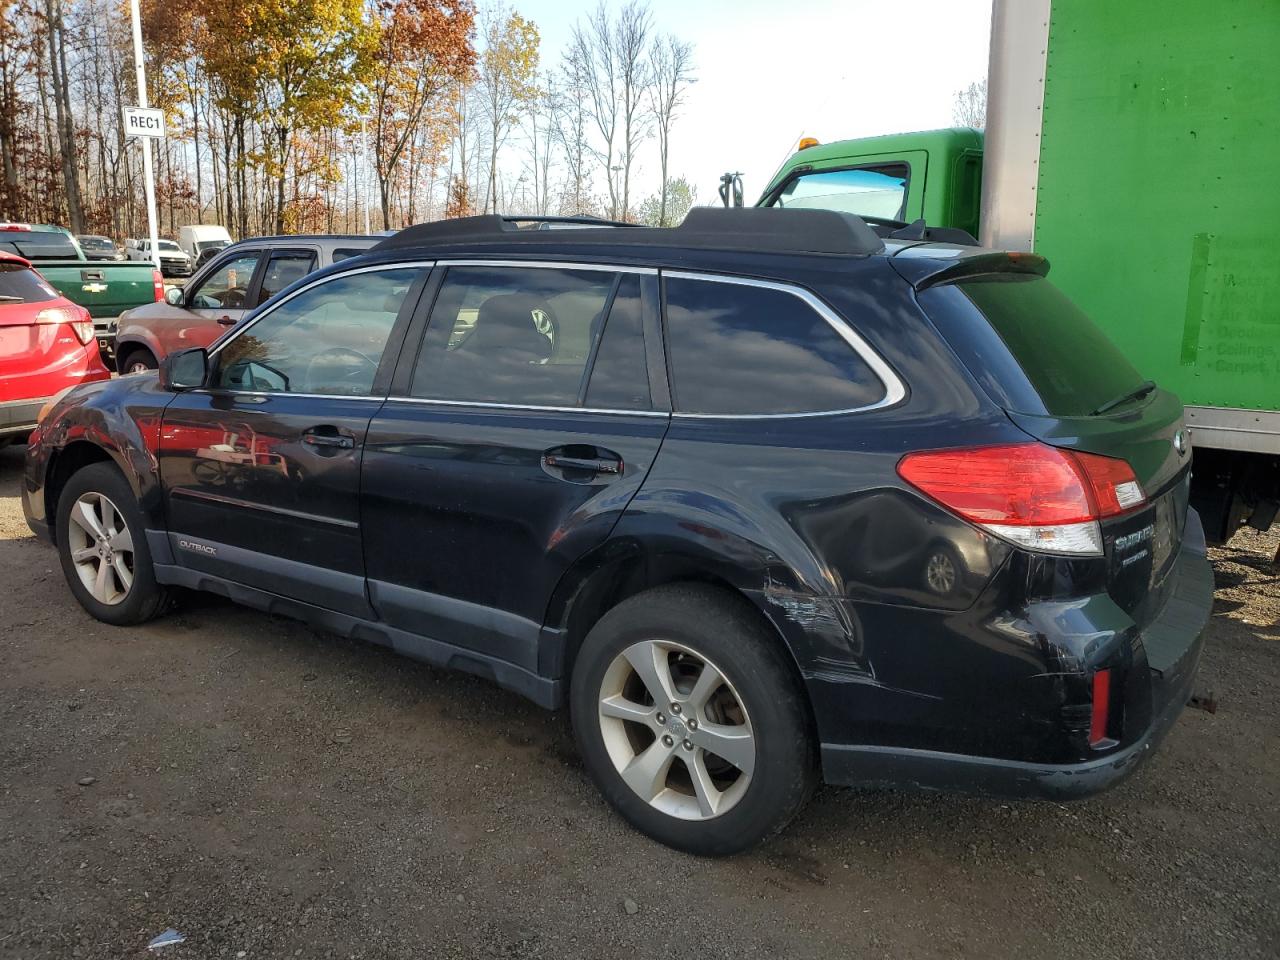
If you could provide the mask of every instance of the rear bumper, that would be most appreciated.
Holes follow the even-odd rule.
[[[0,437],[29,433],[36,425],[38,413],[48,398],[37,398],[0,402]]]
[[[1072,763],[1038,763],[907,748],[869,745],[825,744],[820,748],[825,781],[836,785],[909,787],[926,790],[951,790],[1001,796],[1063,800],[1089,796],[1116,784],[1137,769],[1167,734],[1191,696],[1203,644],[1203,631],[1211,611],[1214,585],[1200,522],[1194,511],[1189,511],[1184,540],[1172,576],[1175,580],[1164,608],[1140,636],[1140,644],[1147,656],[1152,708],[1146,729],[1100,758]]]

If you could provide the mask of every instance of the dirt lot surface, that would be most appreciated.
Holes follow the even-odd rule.
[[[945,796],[825,790],[786,834],[765,849],[727,861],[704,861],[671,852],[630,831],[599,799],[575,756],[567,721],[477,679],[445,673],[207,597],[193,597],[164,619],[137,630],[106,627],[81,612],[63,583],[54,551],[28,535],[17,498],[21,451],[0,453],[0,958],[522,957],[1105,958],[1276,958],[1280,953],[1280,586],[1271,562],[1278,538],[1250,535],[1213,555],[1219,593],[1199,685],[1219,699],[1217,714],[1188,709],[1151,763],[1110,794],[1070,806]],[[187,941],[148,955],[147,941],[173,926]]]

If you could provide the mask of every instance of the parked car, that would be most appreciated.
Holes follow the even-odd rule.
[[[86,259],[118,262],[126,260],[126,256],[109,237],[98,235],[81,235],[76,238]]]
[[[162,274],[148,263],[89,261],[74,238],[65,229],[20,223],[0,223],[0,252],[10,253],[37,264],[42,275],[62,296],[87,309],[93,319],[95,334],[103,360],[109,363],[114,359],[115,323],[122,312],[136,306],[163,300],[164,288]]]
[[[176,242],[166,239],[158,239],[157,244],[161,272],[164,277],[186,277],[191,275],[193,270],[193,259],[180,248]],[[128,259],[136,261],[152,261],[150,250],[150,241],[146,239],[127,239],[126,244],[126,252]]]
[[[605,796],[634,826],[663,842],[703,855],[737,851],[782,830],[818,782],[951,788],[1070,799],[1104,788],[1131,773],[1170,727],[1189,697],[1213,592],[1201,525],[1187,505],[1190,454],[1179,399],[1142,378],[1047,278],[1044,259],[950,244],[884,239],[855,216],[825,211],[698,209],[676,229],[515,230],[495,216],[408,228],[362,256],[299,281],[213,345],[169,355],[158,377],[129,377],[71,393],[52,409],[29,446],[23,506],[33,531],[55,541],[72,594],[98,620],[133,625],[160,613],[173,586],[202,589],[497,681],[547,707],[568,706],[583,762]]]
[[[41,408],[59,393],[75,385],[106,379],[111,375],[101,361],[91,318],[86,310],[63,297],[23,258],[0,250],[0,446],[25,439],[35,425]]]
[[[328,235],[266,237],[247,240],[226,249],[216,260],[205,267],[182,288],[170,288],[164,303],[149,304],[121,315],[115,343],[119,371],[125,374],[154,369],[169,352],[194,346],[208,346],[249,311],[295,281],[317,269],[365,252],[379,240],[375,237]]]

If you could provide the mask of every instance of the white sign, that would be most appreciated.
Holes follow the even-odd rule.
[[[165,127],[163,111],[159,109],[135,107],[125,107],[123,111],[126,135],[138,137],[165,138]]]

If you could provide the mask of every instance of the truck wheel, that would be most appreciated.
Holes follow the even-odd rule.
[[[146,372],[158,368],[158,362],[152,353],[144,348],[138,348],[127,353],[117,365],[118,370],[121,375],[126,375]]]
[[[151,619],[165,607],[167,591],[157,583],[145,533],[144,522],[133,492],[123,475],[111,464],[95,463],[73,474],[59,496],[56,524],[59,558],[67,582],[80,604],[96,619],[115,625],[134,625]]]
[[[670,585],[633,596],[608,612],[588,634],[574,666],[570,698],[575,736],[589,772],[606,799],[635,827],[664,844],[697,855],[724,855],[741,851],[781,831],[805,804],[817,780],[817,759],[803,690],[781,646],[749,608],[718,590],[695,585]]]

